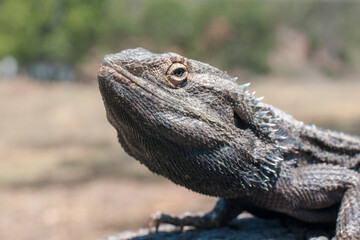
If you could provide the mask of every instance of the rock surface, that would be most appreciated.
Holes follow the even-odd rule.
[[[288,220],[282,221],[278,219],[267,220],[248,216],[242,217],[240,214],[240,217],[232,222],[227,226],[216,229],[202,230],[190,228],[186,228],[184,232],[180,232],[177,228],[171,225],[161,225],[158,233],[155,233],[153,228],[151,232],[149,229],[140,229],[137,231],[127,231],[102,239],[103,240],[123,240],[127,239],[142,240],[159,239],[157,240],[194,239],[202,240],[213,239],[223,239],[227,240],[234,239],[259,240],[269,239],[286,240],[310,239],[313,240],[327,240],[331,235],[331,231],[326,227],[306,225],[294,220]]]

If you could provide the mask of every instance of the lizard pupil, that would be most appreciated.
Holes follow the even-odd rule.
[[[184,69],[180,68],[177,69],[175,69],[173,73],[175,74],[173,75],[176,75],[178,77],[184,76],[183,75],[185,71]]]

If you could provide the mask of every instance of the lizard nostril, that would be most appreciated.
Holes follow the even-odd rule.
[[[141,73],[143,72],[143,67],[141,66],[135,66],[132,70],[132,72],[133,74],[138,76],[142,74]]]
[[[134,75],[140,77],[144,70],[143,66],[139,65],[125,65],[125,67],[128,71]]]

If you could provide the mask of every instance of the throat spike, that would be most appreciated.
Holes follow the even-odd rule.
[[[270,127],[275,127],[276,125],[277,124],[269,123],[261,123],[261,127],[269,128]]]
[[[246,90],[250,85],[250,83],[245,83],[247,84],[240,85],[239,87],[244,90]]]
[[[288,138],[285,136],[276,135],[278,136],[274,136],[274,140],[285,140]]]
[[[257,112],[256,113],[257,117],[259,117],[260,118],[269,113],[269,111],[259,111]]]
[[[253,104],[257,105],[258,103],[264,99],[264,97],[259,97],[253,100]]]

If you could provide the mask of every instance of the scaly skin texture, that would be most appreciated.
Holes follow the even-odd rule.
[[[336,222],[336,239],[360,239],[360,138],[306,125],[277,109],[261,102],[262,98],[257,98],[247,91],[248,84],[238,85],[236,80],[218,69],[208,65],[173,53],[155,54],[140,48],[136,48],[105,56],[98,74],[99,85],[109,121],[117,131],[119,141],[126,152],[148,167],[151,171],[164,176],[175,183],[197,192],[220,198],[214,209],[203,216],[188,215],[180,218],[158,213],[153,216],[152,223],[157,226],[161,223],[169,223],[180,226],[189,225],[205,228],[217,227],[225,224],[245,210],[259,216],[271,215],[275,216],[284,214],[308,222]]]

